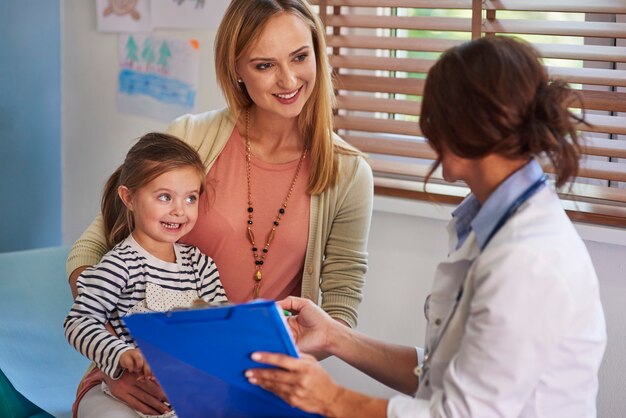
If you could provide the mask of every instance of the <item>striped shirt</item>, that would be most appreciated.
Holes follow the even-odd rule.
[[[115,247],[103,257],[100,263],[83,271],[77,281],[78,295],[64,324],[66,338],[79,352],[91,360],[105,373],[113,378],[118,378],[122,371],[118,366],[120,355],[136,346],[121,319],[129,313],[146,309],[138,309],[139,305],[151,309],[150,294],[146,300],[146,288],[159,289],[161,295],[191,294],[194,298],[200,298],[208,302],[220,302],[226,299],[216,266],[212,259],[202,253],[196,247],[182,244],[174,244],[176,263],[165,262],[151,255],[138,244],[131,235]],[[105,327],[108,322],[112,325],[118,337],[110,334]],[[163,306],[164,301],[157,301],[151,305]]]

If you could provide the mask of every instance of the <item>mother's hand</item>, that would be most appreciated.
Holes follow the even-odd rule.
[[[126,371],[119,379],[114,380],[103,374],[105,382],[114,396],[132,408],[142,413],[150,415],[158,415],[166,413],[171,410],[165,394],[160,386],[156,381],[149,379],[144,379],[142,374],[132,373]]]
[[[304,354],[300,359],[281,354],[265,353],[253,353],[252,359],[261,363],[277,366],[279,368],[251,369],[246,372],[246,376],[250,382],[274,393],[291,405],[308,412],[328,415],[341,393],[344,389],[337,385],[330,376],[312,356]]]

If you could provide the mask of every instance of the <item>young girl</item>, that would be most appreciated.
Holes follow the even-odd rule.
[[[198,203],[205,189],[203,164],[195,150],[174,136],[158,133],[151,133],[142,137],[129,151],[123,164],[115,171],[106,184],[101,205],[108,246],[113,247],[102,259],[100,263],[83,271],[77,282],[78,295],[64,324],[66,339],[80,352],[91,360],[105,373],[114,379],[120,378],[125,369],[151,379],[150,370],[123,324],[123,317],[134,312],[161,311],[187,306],[199,298],[207,302],[217,302],[226,300],[217,269],[212,259],[193,246],[178,244],[178,239],[192,229],[198,216]],[[94,387],[85,396],[81,416],[102,416],[101,411],[111,413],[117,409],[129,409],[114,398],[104,395],[103,391],[109,393],[105,383],[102,389]],[[106,324],[110,324],[115,335],[107,330]]]
[[[312,358],[297,359],[266,353],[254,353],[253,359],[278,366],[281,370],[258,369],[247,372],[250,381],[277,393],[296,407],[334,417],[572,417],[591,418],[596,416],[597,375],[606,344],[606,333],[598,283],[591,259],[536,158],[545,158],[552,163],[558,188],[577,174],[579,154],[576,127],[581,119],[568,111],[574,92],[562,81],[550,82],[537,53],[530,45],[507,37],[483,37],[447,51],[429,71],[423,96],[420,126],[437,156],[446,181],[464,180],[472,192],[454,212],[449,231],[452,236],[449,258],[440,264],[425,309],[427,323],[425,355],[418,360],[415,348],[381,342],[338,326],[310,302],[292,297],[281,303],[283,308],[300,313],[289,320],[300,348],[305,351],[323,351],[333,354],[382,382],[415,398],[397,396],[389,400],[374,398],[337,385]]]

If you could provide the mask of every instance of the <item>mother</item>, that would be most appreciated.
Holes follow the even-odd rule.
[[[292,295],[302,296],[317,302],[321,293],[320,305],[332,318],[355,327],[367,262],[366,248],[372,205],[372,173],[361,154],[333,133],[332,110],[334,99],[323,28],[315,13],[304,0],[232,0],[217,33],[215,51],[217,79],[229,105],[225,109],[180,117],[169,127],[168,132],[183,139],[198,150],[206,166],[209,190],[213,192],[209,203],[202,208],[195,228],[183,241],[197,246],[215,260],[227,295],[231,301],[242,302],[257,297],[279,299]],[[85,267],[96,263],[114,243],[106,243],[103,232],[103,218],[99,215],[74,245],[68,257],[67,267],[72,291],[76,295],[75,280]],[[113,393],[134,409],[153,414],[165,411],[162,393],[147,382],[139,384],[128,375],[120,381],[108,382]],[[90,375],[97,382],[96,372]]]

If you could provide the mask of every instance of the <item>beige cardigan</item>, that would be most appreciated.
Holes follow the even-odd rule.
[[[321,194],[310,197],[310,212],[309,235],[303,273],[301,295],[318,303],[321,292],[321,307],[334,318],[344,320],[352,327],[356,326],[358,305],[362,299],[362,290],[367,269],[367,240],[371,218],[373,195],[373,179],[370,167],[362,157],[339,154],[340,172],[338,183]],[[197,149],[208,172],[226,144],[235,126],[236,118],[226,109],[194,115],[186,115],[179,118],[168,128],[168,133],[179,137]],[[101,215],[99,214],[72,247],[67,260],[68,275],[78,267],[96,264],[107,251]],[[340,138],[335,135],[334,140],[340,142]]]

